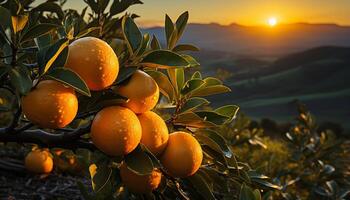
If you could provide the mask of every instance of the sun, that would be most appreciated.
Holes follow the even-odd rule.
[[[274,17],[270,17],[267,22],[268,22],[268,25],[272,27],[276,26],[277,24],[277,19]]]

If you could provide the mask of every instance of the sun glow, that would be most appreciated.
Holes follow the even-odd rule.
[[[273,27],[277,25],[277,19],[274,17],[270,17],[267,22],[269,23],[267,24],[271,27]]]

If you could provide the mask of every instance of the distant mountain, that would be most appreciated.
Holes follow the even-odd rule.
[[[244,26],[236,24],[225,26],[217,24],[189,24],[185,32],[181,42],[188,43],[192,43],[197,45],[201,48],[205,50],[228,52],[238,55],[276,56],[284,55],[315,47],[328,45],[341,46],[350,46],[350,27],[340,26],[333,24],[317,24],[298,23],[294,24],[281,24],[273,28],[264,26]],[[159,27],[145,29],[144,31],[149,33],[154,34],[160,38],[161,42],[165,43],[163,28]]]
[[[350,48],[342,47],[327,46],[325,47],[319,47],[282,57],[273,62],[269,66],[262,68],[255,68],[251,71],[246,71],[230,78],[224,81],[230,86],[233,92],[216,97],[215,103],[219,105],[229,103],[236,103],[241,106],[242,110],[249,115],[253,117],[260,118],[269,117],[278,120],[291,120],[295,113],[295,105],[291,104],[296,100],[299,100],[306,104],[317,117],[320,121],[331,121],[340,123],[350,131],[350,125],[348,122],[350,115],[350,79],[348,78],[350,74]]]

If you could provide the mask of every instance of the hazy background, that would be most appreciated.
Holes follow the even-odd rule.
[[[233,92],[229,94],[222,95],[213,99],[214,106],[231,103],[238,104],[243,112],[256,119],[269,118],[282,122],[292,120],[296,113],[294,101],[299,100],[305,103],[321,122],[335,122],[350,130],[350,106],[350,0],[317,1],[313,0],[292,1],[288,0],[252,0],[248,1],[228,0],[144,0],[144,5],[133,6],[128,12],[135,13],[142,17],[137,19],[137,23],[143,27],[142,31],[156,35],[164,45],[164,33],[162,26],[166,12],[174,19],[185,10],[190,12],[190,23],[181,42],[194,44],[201,48],[201,52],[193,54],[202,64],[200,69],[204,74],[217,76],[230,86]],[[82,0],[68,0],[65,7],[82,10]],[[271,26],[267,23],[269,18],[274,18],[277,22],[276,26]]]

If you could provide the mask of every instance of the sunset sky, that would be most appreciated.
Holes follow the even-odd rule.
[[[162,25],[165,13],[168,13],[173,19],[187,9],[190,13],[190,22],[203,23],[209,23],[213,22],[225,25],[232,23],[236,23],[249,26],[260,25],[267,25],[268,19],[274,16],[279,23],[295,23],[299,22],[316,23],[335,23],[341,25],[350,25],[350,0],[324,0],[320,1],[314,0],[214,0],[143,0],[144,5],[137,5],[128,10],[143,17],[137,21],[144,26]],[[68,0],[66,7],[81,9],[83,0]]]

